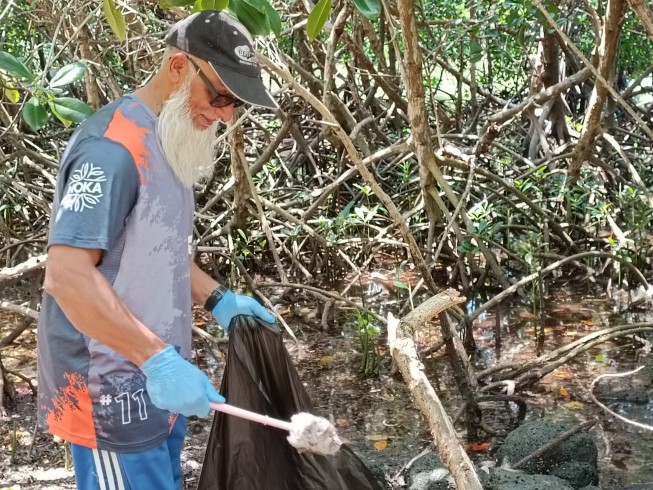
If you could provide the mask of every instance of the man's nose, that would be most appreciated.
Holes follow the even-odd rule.
[[[234,107],[232,103],[228,105],[223,107],[217,108],[213,108],[212,115],[213,122],[220,120],[224,122],[228,122],[233,119],[234,111]]]

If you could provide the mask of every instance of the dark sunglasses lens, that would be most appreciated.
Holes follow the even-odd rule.
[[[231,104],[232,103],[232,99],[230,97],[222,95],[218,95],[211,101],[211,105],[216,108],[220,108],[225,107]]]
[[[240,106],[244,105],[244,101],[229,96],[223,95],[217,95],[210,104],[216,108],[220,108],[228,106],[233,104],[234,108],[240,107]]]

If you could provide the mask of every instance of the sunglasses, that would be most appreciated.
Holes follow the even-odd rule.
[[[187,57],[197,72],[196,73],[204,83],[209,91],[212,97],[210,105],[215,108],[222,108],[233,104],[234,108],[242,106],[245,102],[237,98],[230,95],[218,92],[212,83],[193,59],[187,56]]]

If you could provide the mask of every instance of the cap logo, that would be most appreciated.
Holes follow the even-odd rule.
[[[241,46],[237,46],[234,51],[237,56],[240,60],[240,63],[243,63],[253,65],[257,65],[256,55],[251,49],[248,45],[243,45]]]

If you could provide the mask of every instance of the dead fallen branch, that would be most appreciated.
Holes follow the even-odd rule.
[[[28,307],[14,304],[4,300],[0,300],[0,309],[4,309],[10,311],[21,314],[21,315],[38,320],[38,316],[39,316],[38,312]]]
[[[45,265],[47,254],[43,254],[31,258],[22,263],[15,266],[16,267],[11,267],[0,269],[0,289],[8,286],[42,269]]]
[[[471,461],[458,440],[453,424],[424,372],[424,367],[417,355],[415,344],[411,333],[422,324],[447,309],[466,300],[455,290],[447,289],[429,299],[401,320],[395,318],[392,314],[388,314],[388,341],[392,356],[403,376],[418,406],[427,420],[439,454],[452,475],[457,487],[469,490],[481,490],[482,486]]]
[[[481,392],[488,392],[508,385],[511,389],[520,388],[533,383],[580,354],[602,343],[612,339],[642,332],[653,332],[653,323],[638,323],[627,325],[620,325],[589,334],[569,344],[537,358],[527,363],[518,365],[499,365],[476,374],[479,380],[490,377],[496,381],[481,387]]]

